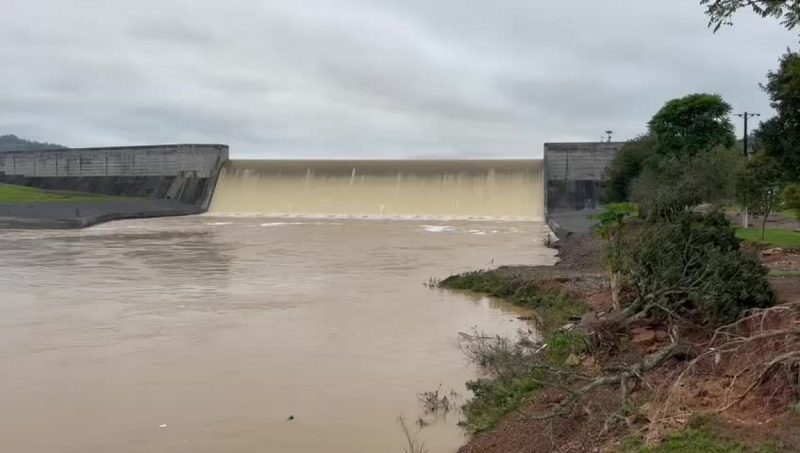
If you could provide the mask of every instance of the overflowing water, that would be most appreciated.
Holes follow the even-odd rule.
[[[427,217],[468,219],[483,218],[525,220],[543,220],[542,162],[538,160],[405,161],[232,161],[221,175],[211,208],[212,213],[246,213],[372,217]]]

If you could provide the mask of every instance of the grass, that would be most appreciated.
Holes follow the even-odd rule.
[[[736,236],[741,239],[748,242],[761,243],[770,246],[788,248],[800,248],[800,233],[789,230],[781,229],[766,229],[764,240],[761,240],[761,232],[759,228],[749,228],[745,229],[741,228],[736,230]]]
[[[641,442],[630,442],[623,451],[627,453],[778,453],[783,450],[771,445],[765,445],[757,447],[750,447],[734,441],[716,436],[702,429],[689,428],[671,436],[659,445],[651,448],[641,446]]]
[[[785,450],[774,444],[770,443],[753,446],[734,440],[719,432],[718,422],[713,416],[696,416],[690,422],[688,427],[682,431],[673,434],[667,438],[659,445],[652,447],[645,447],[640,437],[631,437],[624,441],[621,449],[623,453],[779,453]]]
[[[470,272],[449,277],[441,282],[440,286],[445,288],[467,290],[505,299],[515,305],[535,311],[539,320],[539,328],[544,332],[551,331],[566,324],[572,317],[582,315],[587,308],[580,300],[564,291],[560,290],[545,288],[529,277],[510,275],[501,268],[496,270]]]
[[[0,204],[40,203],[49,202],[72,202],[95,201],[101,201],[105,199],[118,198],[123,198],[104,195],[74,192],[48,191],[32,187],[4,184],[0,184]]]
[[[481,379],[467,382],[467,388],[475,395],[462,408],[465,418],[465,425],[469,432],[476,434],[488,431],[495,427],[500,420],[508,414],[520,408],[528,402],[533,392],[541,388],[541,383],[534,375],[520,376],[504,379]]]
[[[769,272],[768,276],[772,277],[793,278],[800,277],[800,271],[776,271],[774,270]]]
[[[533,310],[537,315],[539,328],[548,346],[545,355],[539,358],[526,357],[530,360],[543,360],[546,365],[564,366],[570,356],[582,354],[586,348],[584,334],[576,332],[565,332],[557,330],[572,318],[585,312],[585,305],[578,299],[565,291],[544,286],[527,276],[514,274],[502,269],[472,272],[449,277],[440,283],[441,287],[473,291],[505,299],[515,305]],[[522,367],[525,371],[520,371],[520,362],[527,359],[514,353],[515,343],[497,343],[504,346],[488,349],[480,361],[489,361],[504,371],[490,379],[481,379],[466,383],[475,396],[463,408],[467,429],[473,433],[484,432],[491,429],[506,415],[528,403],[537,390],[542,389],[542,383],[553,379],[540,368]]]

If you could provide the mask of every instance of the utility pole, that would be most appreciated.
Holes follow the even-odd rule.
[[[760,113],[750,113],[746,111],[743,113],[734,114],[737,116],[743,118],[744,122],[743,150],[745,158],[749,156],[748,141],[749,140],[748,123],[749,118],[756,117],[760,117]]]
[[[744,120],[743,152],[746,159],[750,157],[748,142],[749,141],[748,122],[749,118],[755,117],[759,117],[761,115],[758,113],[750,113],[746,111],[743,113],[734,114]],[[742,227],[746,228],[749,226],[748,215],[748,210],[747,206],[743,206],[742,213]]]

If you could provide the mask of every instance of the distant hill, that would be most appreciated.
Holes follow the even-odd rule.
[[[14,135],[0,135],[0,152],[7,151],[45,150],[46,149],[66,149],[67,147],[61,145],[27,140],[20,138]]]

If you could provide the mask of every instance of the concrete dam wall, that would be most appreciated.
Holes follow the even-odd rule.
[[[595,208],[603,202],[608,166],[623,143],[599,143],[549,143],[545,145],[544,160],[247,160],[228,161],[228,146],[211,144],[187,144],[54,150],[0,152],[0,182],[32,186],[41,188],[149,198],[179,202],[197,212],[209,209],[213,212],[229,214],[353,216],[358,217],[427,217],[494,218],[543,220],[546,212]]]
[[[57,150],[0,152],[0,182],[38,187],[53,190],[66,190],[114,195],[130,196],[172,200],[206,209],[210,202],[216,180],[222,167],[228,159],[228,147],[224,145],[179,144],[167,145],[96,148],[82,148]]]
[[[259,161],[233,160],[226,166],[219,180],[210,209],[211,213],[228,214],[417,218],[422,217],[451,218],[488,218],[542,220],[544,216],[542,160],[395,160]]]
[[[547,213],[562,211],[588,209],[595,209],[605,201],[605,195],[608,176],[608,169],[617,152],[627,142],[581,142],[577,143],[546,143],[544,147],[544,164],[547,183],[546,192]]]

